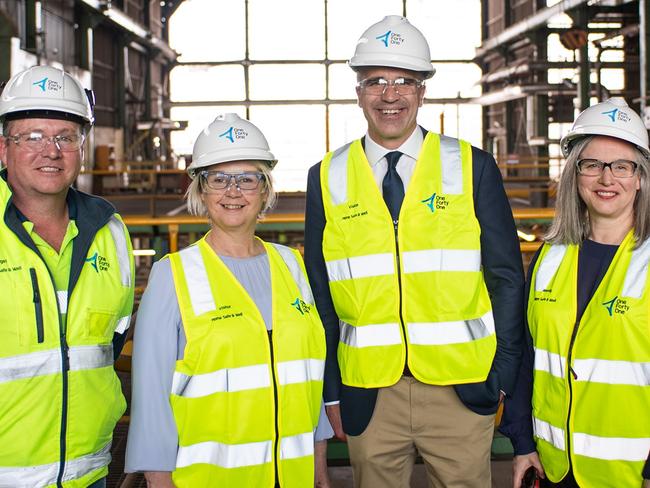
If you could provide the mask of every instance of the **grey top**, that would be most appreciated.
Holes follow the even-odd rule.
[[[171,471],[175,469],[178,440],[178,435],[169,400],[175,363],[183,357],[186,341],[174,285],[170,262],[166,259],[155,263],[151,271],[147,288],[141,300],[136,319],[132,368],[132,386],[131,419],[127,442],[125,472],[150,471]],[[272,328],[272,298],[270,292],[270,265],[266,253],[249,258],[220,257],[247,292],[259,309],[268,330]],[[321,406],[321,415],[316,432],[316,441],[332,437],[333,433]]]

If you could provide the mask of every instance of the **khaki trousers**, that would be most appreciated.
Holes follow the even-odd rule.
[[[484,416],[475,413],[464,406],[451,386],[436,386],[424,384],[411,377],[402,377],[397,384],[379,390],[373,415],[367,429],[360,436],[348,436],[348,445],[356,488],[408,488],[416,454],[420,454],[424,462],[430,486],[437,488],[491,488],[490,454],[494,428],[494,415]]]

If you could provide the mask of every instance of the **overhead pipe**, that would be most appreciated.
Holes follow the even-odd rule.
[[[588,0],[563,0],[551,7],[547,7],[538,11],[529,17],[505,29],[497,35],[486,40],[481,46],[476,49],[476,57],[479,58],[485,56],[490,51],[527,33],[540,27],[545,26],[549,19],[557,15],[573,9],[583,4],[588,3]]]

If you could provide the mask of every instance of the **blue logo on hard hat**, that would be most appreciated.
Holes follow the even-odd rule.
[[[219,137],[224,137],[230,141],[232,143],[234,143],[233,131],[233,127],[231,126],[230,128],[218,136]]]
[[[46,77],[41,80],[37,81],[31,84],[38,86],[44,93],[45,91],[45,86],[47,82],[48,78]]]
[[[386,33],[376,37],[376,39],[381,41],[384,43],[385,47],[388,47],[388,41],[390,34],[391,36],[391,32],[390,30],[386,32]]]
[[[619,110],[618,108],[617,108],[610,111],[602,112],[603,115],[607,115],[611,120],[613,122],[617,121],[616,120],[616,116]]]

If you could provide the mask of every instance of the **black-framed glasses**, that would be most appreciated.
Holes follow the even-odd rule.
[[[382,77],[374,77],[359,81],[357,86],[362,89],[367,93],[371,95],[383,95],[389,86],[393,86],[397,94],[402,95],[411,95],[416,93],[418,88],[422,87],[424,85],[424,81],[413,78],[403,77],[396,78],[395,80],[388,80]]]
[[[199,173],[203,186],[216,191],[224,191],[234,184],[239,191],[252,191],[257,190],[261,182],[266,180],[265,174],[258,172],[252,172],[230,173],[219,171],[214,171],[204,170]]]
[[[84,138],[82,134],[76,133],[70,133],[60,134],[53,136],[47,136],[39,131],[31,131],[33,132],[5,136],[5,139],[9,140],[26,151],[35,153],[42,152],[49,143],[53,144],[62,152],[69,152],[78,151],[82,146],[84,142]]]
[[[638,165],[636,162],[624,159],[619,159],[608,163],[597,159],[585,158],[577,161],[577,167],[579,175],[588,176],[599,176],[604,172],[605,168],[609,167],[612,173],[612,175],[618,178],[628,178],[634,176]]]

